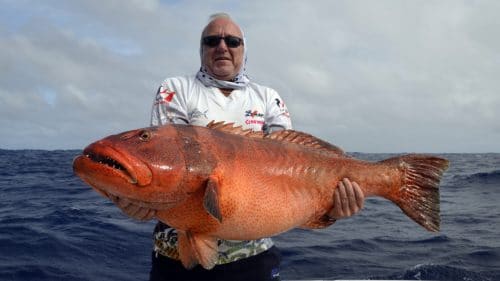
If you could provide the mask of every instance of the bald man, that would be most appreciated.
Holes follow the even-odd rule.
[[[217,121],[233,122],[237,126],[267,133],[292,128],[289,112],[280,95],[274,90],[251,81],[245,73],[246,53],[246,44],[243,32],[229,15],[221,13],[211,17],[201,36],[200,47],[201,67],[196,75],[174,77],[165,79],[158,89],[153,105],[151,117],[151,126],[158,126],[168,124],[187,124],[205,126],[212,120]],[[177,249],[177,231],[159,221],[154,232],[154,247],[150,280],[259,280],[280,280],[280,254],[270,238],[248,241],[234,241],[220,240],[218,244],[219,257],[215,267],[211,271],[198,266],[189,270],[184,268],[179,260]],[[333,196],[334,208],[328,213],[332,224],[336,220],[356,214],[364,205],[364,196],[359,186],[345,178]],[[154,214],[134,207],[125,200],[117,203],[125,213],[138,219],[150,219]]]

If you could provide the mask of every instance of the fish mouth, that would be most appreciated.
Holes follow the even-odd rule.
[[[127,168],[118,161],[108,156],[92,153],[88,153],[83,155],[88,158],[88,159],[101,165],[105,165],[112,168],[112,169],[117,170],[132,184],[138,184],[137,177],[133,172],[133,170],[127,170]]]
[[[122,209],[126,214],[132,217],[143,220],[147,219],[154,215],[157,210],[161,210],[169,208],[178,204],[178,200],[162,200],[156,201],[150,196],[143,196],[140,187],[148,188],[147,186],[152,184],[152,172],[148,165],[133,155],[119,149],[121,148],[113,146],[104,140],[90,145],[86,148],[80,156],[76,157],[73,163],[73,168],[76,174],[85,182],[92,186],[94,190],[104,197],[109,199]],[[128,210],[133,210],[130,214]],[[135,217],[136,213],[140,217]]]
[[[122,178],[132,185],[146,186],[152,182],[152,173],[148,166],[141,161],[131,156],[121,153],[116,149],[109,146],[96,144],[88,147],[83,151],[83,157],[104,169],[111,170],[112,173]]]

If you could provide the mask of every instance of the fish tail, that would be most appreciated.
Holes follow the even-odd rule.
[[[448,167],[449,161],[439,157],[424,155],[411,154],[393,158],[382,161],[388,164],[396,164],[399,170],[402,171],[402,185],[396,186],[384,196],[399,206],[403,212],[416,222],[428,230],[434,232],[439,231],[440,225],[440,207],[439,186],[441,178],[444,172]]]

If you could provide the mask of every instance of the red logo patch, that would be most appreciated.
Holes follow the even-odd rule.
[[[175,94],[175,92],[174,91],[170,91],[162,86],[159,90],[158,95],[157,95],[155,104],[161,104],[168,103],[172,101]]]
[[[167,89],[162,87],[162,91],[161,89],[160,93],[162,97],[164,96],[163,100],[167,102],[171,102],[175,94],[175,92],[171,91],[173,92],[168,92]]]

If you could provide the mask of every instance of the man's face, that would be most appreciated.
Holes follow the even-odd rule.
[[[202,64],[207,70],[210,75],[217,79],[228,81],[233,79],[237,74],[242,66],[244,49],[243,44],[241,44],[237,47],[233,48],[228,47],[224,41],[221,39],[217,46],[213,47],[202,45]],[[239,27],[229,19],[221,18],[213,21],[206,27],[201,37],[210,36],[220,36],[224,37],[229,36],[234,36],[242,38],[242,33]]]

